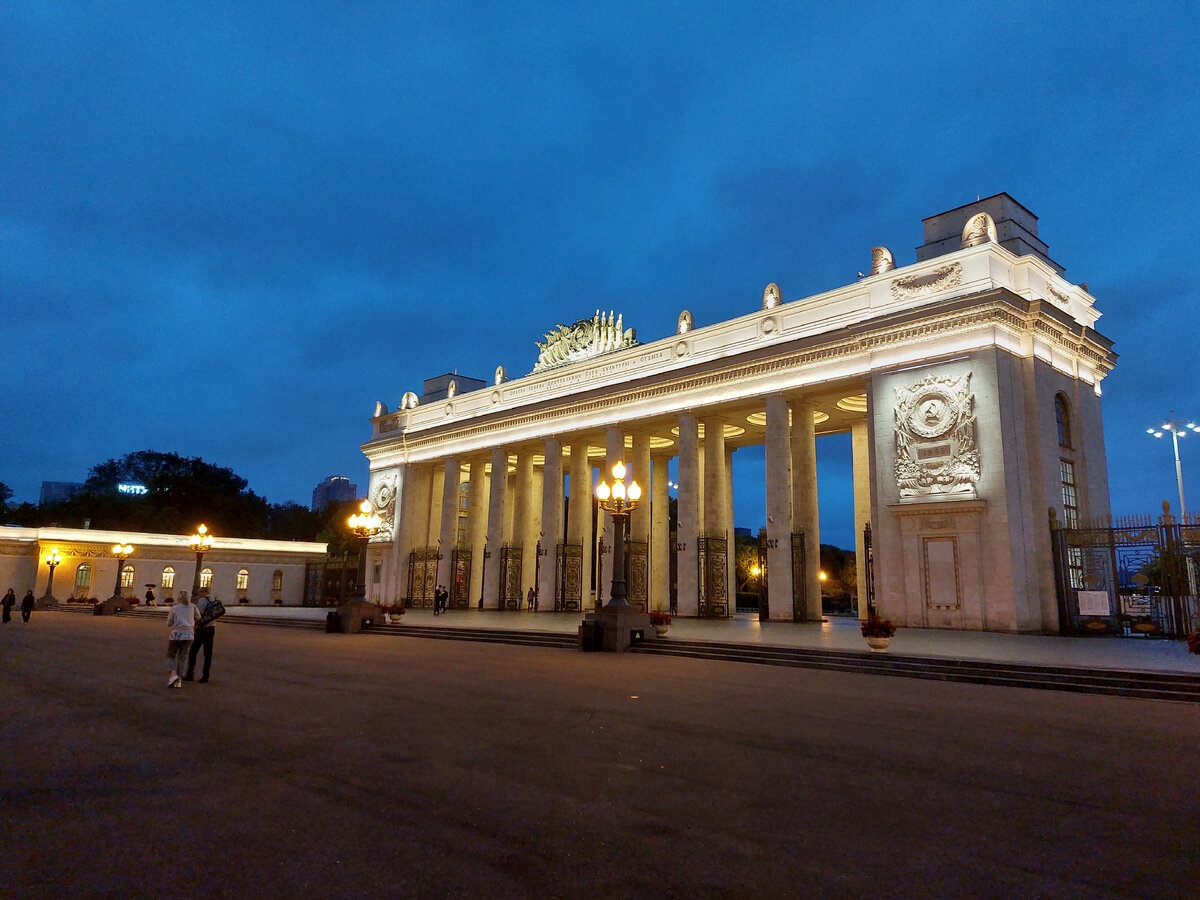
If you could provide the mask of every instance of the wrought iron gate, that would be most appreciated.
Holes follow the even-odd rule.
[[[876,614],[873,545],[871,525],[867,523],[864,528],[863,538],[864,542],[866,584],[859,588],[859,599],[860,605],[865,598],[867,614],[871,615]]]
[[[643,612],[648,611],[648,586],[649,542],[627,540],[625,554],[627,598],[629,605]]]
[[[582,607],[583,569],[583,545],[561,543],[556,546],[555,577],[556,591],[554,601],[554,611],[579,611]]]
[[[808,615],[807,610],[807,590],[805,538],[803,531],[791,534],[792,594],[793,620],[797,622],[806,621]]]
[[[455,608],[466,609],[469,605],[469,595],[471,576],[472,552],[470,548],[464,547],[455,547],[452,556],[452,569],[449,605]]]
[[[520,610],[522,602],[522,547],[503,545],[500,552],[500,592],[499,609]]]
[[[699,604],[698,615],[702,618],[727,618],[731,615],[728,594],[728,574],[727,561],[728,547],[726,538],[700,537],[698,543],[698,566]]]
[[[406,606],[410,608],[433,607],[433,596],[436,586],[438,552],[436,548],[425,548],[410,552],[408,586]]]
[[[1200,629],[1196,580],[1200,547],[1200,517],[1190,516],[1181,523],[1164,503],[1164,514],[1156,521],[1150,516],[1135,516],[1086,528],[1063,528],[1053,508],[1050,512],[1050,526],[1061,633],[1069,635],[1106,634],[1145,634],[1179,638]]]
[[[770,546],[770,541],[767,537],[766,528],[760,528],[757,541],[758,581],[757,587],[759,614],[759,621],[769,621],[769,614],[768,550]]]

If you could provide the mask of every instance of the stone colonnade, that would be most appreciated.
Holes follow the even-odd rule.
[[[611,465],[621,459],[643,490],[641,503],[628,520],[630,600],[651,610],[672,608],[672,573],[677,615],[725,617],[735,609],[732,456],[720,411],[684,411],[667,424],[657,419],[652,428],[630,423],[610,426],[602,433],[555,435],[531,442],[404,464],[394,537],[389,550],[381,595],[429,606],[435,585],[445,586],[459,607],[498,609],[523,607],[532,589],[540,612],[583,610],[610,597],[614,536],[611,516],[596,516],[592,490],[598,477],[610,478]],[[771,620],[820,621],[821,610],[814,402],[778,394],[765,397],[767,583]],[[860,585],[867,583],[861,534],[870,517],[870,467],[865,420],[853,428],[855,508]],[[677,456],[677,533],[670,535],[668,465]],[[678,437],[669,442],[654,439],[668,429]]]

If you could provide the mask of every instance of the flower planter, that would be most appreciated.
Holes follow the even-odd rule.
[[[664,624],[660,625],[653,625],[656,636],[660,637],[664,637],[668,634],[669,625]]]
[[[865,638],[872,652],[884,652],[890,644],[891,637],[875,637],[869,636]]]

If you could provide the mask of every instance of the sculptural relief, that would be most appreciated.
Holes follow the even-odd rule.
[[[872,261],[872,266],[868,275],[875,275],[894,270],[896,267],[893,254],[885,247],[871,247]]]
[[[379,477],[370,492],[370,497],[374,510],[380,517],[383,523],[383,529],[376,538],[382,540],[392,540],[395,522],[396,474],[387,474]]]
[[[1048,285],[1046,287],[1047,299],[1062,309],[1069,311],[1070,307],[1070,297]]]
[[[965,494],[973,498],[981,474],[979,454],[975,439],[974,395],[969,390],[971,372],[957,378],[931,375],[905,388],[896,388],[897,404],[894,410],[896,443],[895,477],[900,499],[943,494]]]
[[[415,409],[419,403],[419,397],[412,391],[404,393],[400,407],[401,410]]]
[[[782,303],[780,289],[776,283],[769,283],[764,290],[762,302],[762,309],[770,309],[778,306]]]
[[[892,281],[890,287],[892,295],[895,300],[915,299],[956,287],[961,284],[962,266],[957,262],[932,272],[902,277]]]
[[[389,411],[387,405],[381,401],[377,401],[375,409],[374,418],[378,418],[382,416],[387,415]]]
[[[504,366],[497,366],[494,375],[494,385],[498,386],[508,380],[507,372]]]
[[[693,317],[689,310],[684,309],[680,314],[678,318],[677,329],[677,334],[685,334],[693,329]]]
[[[552,331],[545,334],[546,342],[536,342],[539,349],[539,357],[532,372],[536,373],[572,363],[582,361],[606,353],[637,345],[635,329],[624,329],[621,315],[615,316],[611,310],[605,317],[598,309],[592,319],[580,319],[571,326],[559,325]]]
[[[995,224],[990,215],[985,212],[980,212],[970,218],[964,226],[959,249],[976,246],[984,243],[997,241],[997,232]]]

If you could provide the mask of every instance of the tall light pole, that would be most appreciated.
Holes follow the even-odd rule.
[[[196,563],[192,591],[193,599],[200,589],[202,560],[206,552],[212,548],[214,539],[204,524],[200,524],[196,532],[190,536],[188,542],[190,547],[196,554]]]
[[[112,599],[117,599],[121,598],[121,583],[124,564],[134,551],[134,547],[129,544],[118,543],[111,548],[111,552],[117,560],[117,572]]]
[[[51,603],[55,602],[52,592],[52,586],[55,568],[61,563],[62,558],[57,546],[45,555],[44,560],[49,568],[49,575],[45,594],[42,599]]]
[[[1188,431],[1200,432],[1200,426],[1193,422],[1181,422],[1171,418],[1163,422],[1161,426],[1148,428],[1147,433],[1157,438],[1163,437],[1166,432],[1170,432],[1172,439],[1179,497],[1181,522],[1187,515],[1181,464],[1179,453],[1179,439],[1186,436]],[[1175,411],[1171,410],[1169,414],[1173,417]]]
[[[626,584],[624,569],[625,529],[630,512],[636,508],[641,495],[641,489],[636,481],[631,481],[627,489],[624,481],[626,466],[619,459],[612,467],[613,484],[611,488],[603,479],[596,486],[596,495],[601,509],[611,513],[614,523],[613,569],[610,601],[608,607],[628,607]]]
[[[357,581],[354,594],[351,599],[351,603],[366,603],[366,573],[367,551],[370,538],[382,530],[382,519],[373,509],[369,500],[363,500],[360,506],[360,512],[350,516],[348,520],[349,527],[360,540]]]

